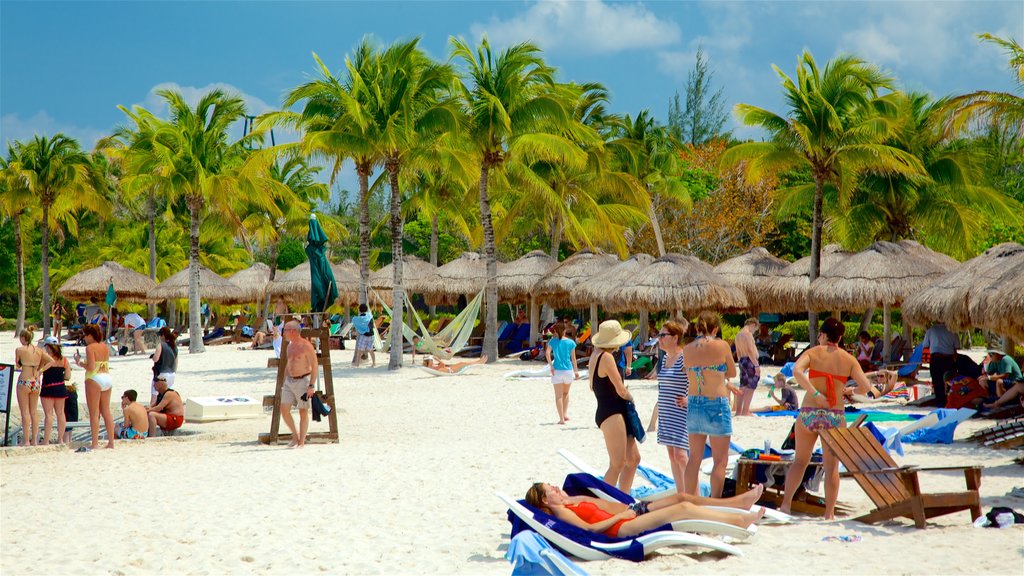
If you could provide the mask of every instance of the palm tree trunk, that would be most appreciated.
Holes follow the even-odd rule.
[[[429,260],[431,265],[435,267],[437,266],[438,256],[438,244],[439,228],[438,223],[439,217],[437,213],[434,213],[432,220],[432,225],[429,252]],[[428,326],[434,319],[436,312],[436,305],[430,305],[429,309]]]
[[[15,212],[13,219],[15,246],[15,254],[17,273],[18,299],[18,309],[16,325],[16,335],[20,333],[25,327],[26,305],[26,294],[24,264],[24,259],[23,242],[21,228],[21,212]]]
[[[649,218],[655,238],[659,254],[659,257],[664,256],[666,252],[661,229],[655,209],[655,204],[656,194],[652,194],[651,185],[647,183],[646,188],[651,201],[649,205]]]
[[[485,303],[486,307],[485,326],[485,335],[483,343],[483,352],[488,358],[489,363],[495,362],[498,356],[497,333],[497,318],[498,312],[496,251],[490,204],[488,194],[488,180],[489,164],[486,159],[481,165],[479,185],[479,203],[484,239],[484,250],[486,261],[487,279],[485,287]]]
[[[823,219],[822,215],[823,205],[823,189],[824,181],[822,176],[815,175],[815,192],[812,225],[811,252],[811,264],[809,280],[811,283],[820,276],[820,270],[821,243]],[[817,312],[809,309],[808,314],[810,346],[815,345],[817,334]]]
[[[279,247],[279,240],[271,243],[270,250],[270,270],[269,279],[272,283],[276,277],[277,263],[276,263]],[[269,284],[265,297],[263,311],[263,318],[270,319],[271,296],[269,292]]]
[[[875,311],[875,307],[871,305],[864,313],[861,320],[860,327],[860,331],[866,331],[868,330]]]
[[[150,257],[149,262],[149,276],[155,283],[157,276],[156,272],[157,262],[155,220],[155,193],[153,189],[150,189],[149,194],[148,227],[149,253]],[[150,320],[156,316],[156,302],[148,304],[148,313]]]
[[[369,163],[361,163],[356,166],[359,185],[359,226],[360,248],[359,252],[360,274],[359,304],[368,304],[368,289],[370,272],[369,267],[370,236],[369,215],[369,209],[368,205],[369,199],[368,181],[370,170]]]
[[[42,204],[41,247],[42,300],[43,336],[44,338],[49,336],[51,324],[50,315],[51,304],[50,303],[50,285],[48,244],[49,240],[49,219],[50,201],[44,200]],[[49,195],[44,194],[44,198]]]
[[[558,217],[554,217],[551,227],[551,241],[549,254],[554,261],[558,262],[559,251],[562,235],[562,230],[561,221]],[[554,321],[555,314],[555,310],[554,306],[547,304],[543,304],[541,312],[541,321],[546,325]]]
[[[201,353],[205,351],[201,322],[199,282],[200,214],[201,202],[193,200],[189,202],[191,224],[190,231],[189,272],[189,353]]]
[[[391,191],[390,214],[390,224],[392,239],[393,269],[393,293],[392,320],[390,330],[390,348],[389,370],[401,369],[403,356],[404,290],[402,280],[403,264],[402,251],[403,229],[403,218],[401,212],[401,195],[398,178],[399,164],[398,159],[389,159],[386,164],[389,175]]]

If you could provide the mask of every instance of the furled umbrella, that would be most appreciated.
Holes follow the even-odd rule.
[[[328,239],[314,212],[310,217],[305,250],[310,266],[310,293],[311,311],[315,313],[323,313],[338,297],[338,286],[326,254],[326,246]]]
[[[751,312],[755,312],[765,309],[762,304],[762,300],[766,284],[771,281],[791,263],[771,254],[764,247],[754,247],[744,253],[724,261],[713,267],[716,272],[745,292]]]

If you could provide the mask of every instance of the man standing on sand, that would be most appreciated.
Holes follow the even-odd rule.
[[[118,426],[117,434],[118,438],[131,440],[136,439],[142,440],[148,437],[150,428],[150,420],[147,416],[146,408],[141,405],[137,402],[137,391],[130,389],[124,392],[121,399],[121,404],[124,418],[123,423]]]
[[[310,400],[314,393],[318,374],[318,360],[316,351],[311,342],[301,336],[299,322],[292,320],[285,324],[283,333],[287,343],[287,359],[285,379],[281,394],[281,417],[293,436],[288,448],[304,446],[310,418],[309,412]],[[298,408],[299,422],[298,434],[290,411],[293,404]]]
[[[157,392],[156,404],[148,408],[150,428],[151,434],[157,427],[164,432],[169,432],[181,427],[184,421],[184,406],[179,393],[168,387],[168,374],[159,374],[154,381],[154,386]]]
[[[355,351],[352,363],[354,367],[358,367],[362,358],[362,354],[369,353],[373,367],[375,367],[375,358],[373,317],[366,304],[359,304],[359,314],[352,317],[351,321],[354,329],[357,333]]]
[[[922,348],[929,348],[930,358],[930,374],[932,382],[935,406],[944,408],[947,403],[947,387],[945,383],[945,377],[948,372],[956,370],[956,357],[959,346],[959,338],[949,330],[943,322],[935,322],[926,332],[922,341]]]
[[[757,318],[752,317],[747,319],[743,327],[738,333],[735,339],[735,352],[738,361],[741,395],[737,401],[735,412],[737,416],[752,415],[750,406],[760,378],[760,368],[758,362],[758,352],[753,334],[760,328]]]

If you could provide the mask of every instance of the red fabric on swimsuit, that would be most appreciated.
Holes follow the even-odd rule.
[[[612,517],[614,515],[603,510],[595,504],[591,502],[583,502],[574,505],[570,504],[565,506],[573,511],[580,519],[588,523],[593,524],[600,522]],[[618,537],[618,532],[621,526],[628,521],[624,519],[617,522],[609,528],[604,531],[604,534],[613,537]]]
[[[827,382],[826,397],[831,407],[833,408],[837,407],[837,399],[835,391],[835,384],[834,379],[838,378],[841,382],[845,383],[849,376],[841,376],[821,371],[811,368],[808,373],[808,378],[814,378],[821,377],[826,378]]]
[[[183,415],[166,414],[166,425],[165,430],[173,430],[179,428],[183,423],[184,419]]]

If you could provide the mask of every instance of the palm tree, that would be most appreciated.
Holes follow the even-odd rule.
[[[24,255],[24,245],[22,233],[22,226],[35,202],[27,181],[18,171],[20,167],[19,147],[9,143],[6,157],[0,158],[0,216],[11,220],[13,224],[18,297],[18,309],[15,333],[19,334],[25,327],[26,306],[26,297]]]
[[[153,138],[155,151],[160,160],[156,173],[165,183],[173,196],[183,198],[190,213],[190,239],[189,262],[190,271],[189,312],[190,353],[204,352],[200,321],[199,269],[200,259],[200,228],[208,213],[222,214],[225,223],[240,225],[234,210],[238,198],[242,197],[274,213],[273,195],[281,193],[282,185],[268,176],[270,156],[246,150],[243,140],[229,144],[228,129],[245,115],[244,103],[239,97],[226,95],[222,90],[212,90],[201,97],[195,108],[190,107],[178,91],[162,90],[157,93],[169,105],[170,119],[159,124]]]
[[[319,78],[297,87],[286,95],[282,106],[286,109],[305,101],[300,112],[284,110],[263,116],[258,125],[262,129],[277,124],[290,126],[303,132],[302,140],[295,147],[300,155],[313,158],[324,158],[332,164],[331,182],[333,183],[345,159],[353,160],[359,185],[358,200],[360,283],[359,304],[368,303],[370,248],[369,179],[375,168],[382,163],[376,143],[364,128],[365,124],[354,124],[346,118],[365,116],[364,104],[357,96],[366,94],[373,83],[366,81],[380,56],[368,38],[364,38],[351,57],[346,58],[346,76],[339,80],[314,52],[313,56],[318,66]]]
[[[917,238],[934,248],[964,260],[971,255],[991,215],[1020,215],[1020,207],[1013,201],[989,187],[980,185],[984,175],[983,156],[978,148],[957,143],[945,144],[941,132],[935,128],[942,120],[948,103],[946,99],[934,100],[926,94],[897,92],[887,99],[885,112],[892,114],[893,134],[886,143],[919,158],[927,176],[866,173],[852,193],[847,205],[842,207],[834,194],[825,194],[826,211],[832,214],[825,222],[846,247],[860,249],[877,240],[895,241]],[[798,204],[802,210],[810,206],[810,194],[783,199],[781,212],[791,211]]]
[[[681,179],[677,176],[680,171],[679,159],[676,145],[665,126],[659,125],[647,110],[642,110],[634,120],[628,114],[623,120],[611,123],[613,138],[607,144],[615,155],[620,170],[629,174],[644,187],[648,196],[648,219],[654,234],[659,256],[665,256],[666,249],[657,213],[663,202],[668,202],[688,208],[691,204],[691,198]]]
[[[94,176],[89,155],[81,150],[77,141],[62,134],[51,137],[37,136],[28,144],[14,143],[20,159],[18,172],[26,181],[29,189],[37,199],[41,208],[41,254],[43,337],[49,335],[51,324],[50,313],[51,303],[49,266],[50,262],[49,245],[51,226],[55,225],[51,211],[57,203],[66,197],[72,201],[94,196],[97,191],[97,183]]]
[[[486,37],[475,51],[464,41],[454,37],[450,39],[452,58],[460,59],[465,67],[465,80],[459,86],[464,104],[468,111],[468,136],[479,157],[479,201],[484,250],[487,263],[485,334],[483,350],[492,363],[497,357],[497,260],[488,184],[492,171],[524,174],[531,163],[542,160],[584,163],[587,157],[567,135],[575,128],[571,113],[571,106],[556,88],[553,69],[545,64],[537,47],[529,43],[518,44],[505,49],[496,58]]]
[[[982,90],[952,98],[947,103],[946,110],[949,114],[944,126],[946,135],[951,137],[959,134],[971,124],[998,124],[1007,128],[1017,137],[1024,137],[1024,96],[1005,92],[995,92]],[[1012,38],[1005,39],[986,33],[977,35],[982,40],[996,44],[1003,48],[1009,57],[1009,65],[1017,83],[1019,92],[1024,93],[1024,49]]]
[[[732,167],[744,162],[748,180],[756,180],[764,174],[799,167],[809,167],[814,183],[802,186],[804,194],[813,187],[813,209],[810,280],[819,277],[823,217],[822,208],[826,186],[835,186],[844,203],[857,174],[870,170],[877,174],[920,175],[925,170],[916,156],[884,143],[893,131],[893,125],[875,109],[884,103],[878,97],[879,89],[891,89],[893,80],[876,67],[852,56],[842,55],[832,60],[820,71],[812,55],[806,51],[798,58],[796,82],[773,65],[781,80],[789,109],[785,117],[749,104],[737,104],[733,111],[744,124],[764,128],[770,135],[770,142],[749,142],[732,147],[724,153],[720,161],[723,166]],[[810,311],[809,318],[812,342],[816,334],[816,312]]]

